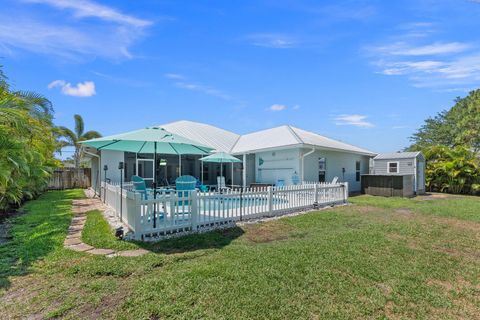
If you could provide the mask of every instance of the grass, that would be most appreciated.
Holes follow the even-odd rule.
[[[73,252],[63,248],[62,243],[71,214],[68,204],[79,192],[52,192],[27,205],[27,214],[17,218],[11,242],[0,247],[4,293],[0,293],[0,314],[13,318],[29,316],[79,318],[162,319],[207,318],[228,319],[267,318],[271,319],[316,318],[425,318],[480,318],[480,199],[472,197],[452,197],[423,201],[412,199],[391,199],[363,196],[351,198],[353,205],[315,212],[304,215],[150,244],[117,242],[98,211],[89,212],[83,241],[121,250],[142,247],[153,252],[144,256],[133,258],[107,258]],[[3,255],[16,256],[17,252],[31,252],[33,255],[21,254],[22,259],[3,259]],[[38,237],[51,239],[34,246],[32,241]],[[15,271],[28,255],[22,272]]]
[[[125,241],[118,240],[114,235],[113,231],[107,221],[103,217],[101,212],[97,210],[92,210],[94,211],[87,212],[87,218],[86,223],[82,232],[82,241],[85,243],[97,248],[101,248],[119,250],[123,250],[136,249],[138,246],[133,243]]]

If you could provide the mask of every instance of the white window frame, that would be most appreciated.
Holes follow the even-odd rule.
[[[356,160],[355,163],[355,180],[356,182],[360,182],[361,180],[361,164],[362,166],[361,160]],[[359,168],[357,170],[357,164],[359,164]],[[358,181],[357,178],[357,173],[358,175]]]
[[[400,161],[391,161],[387,162],[387,173],[399,173],[399,167],[400,169],[399,162]],[[390,169],[390,165],[391,163],[395,163],[397,164],[396,171],[397,172],[391,172]]]

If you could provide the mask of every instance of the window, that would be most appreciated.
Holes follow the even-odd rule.
[[[361,163],[360,161],[356,161],[355,167],[356,169],[356,181],[358,182],[360,181],[361,169]]]
[[[399,171],[399,162],[388,162],[387,165],[388,169],[388,173],[398,173]]]
[[[326,180],[326,158],[319,158],[318,167],[318,173],[319,177],[318,181],[321,182],[325,182]]]

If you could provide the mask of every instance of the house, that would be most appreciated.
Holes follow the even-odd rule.
[[[415,193],[420,194],[425,193],[425,159],[421,152],[400,152],[396,153],[387,153],[379,154],[373,158],[371,172],[371,174],[378,175],[413,175],[413,188]]]
[[[277,184],[280,180],[286,185],[293,184],[296,180],[314,182],[332,181],[336,177],[341,181],[349,182],[349,191],[359,191],[361,174],[369,173],[369,160],[377,154],[370,151],[307,131],[287,125],[242,135],[207,124],[189,121],[178,121],[159,126],[168,131],[219,151],[227,152],[239,158],[244,163],[234,164],[223,164],[222,170],[228,184],[243,186],[248,186],[253,183]],[[108,179],[115,182],[120,180],[119,162],[124,162],[124,178],[127,182],[134,173],[141,176],[152,182],[155,170],[159,184],[173,184],[176,177],[187,174],[197,177],[208,185],[216,185],[216,177],[220,175],[220,164],[200,162],[198,155],[158,155],[156,164],[152,154],[143,154],[87,148],[85,153],[92,158],[92,185],[99,186],[98,179]],[[106,164],[108,171],[102,170]]]

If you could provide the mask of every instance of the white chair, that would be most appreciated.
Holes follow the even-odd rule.
[[[332,181],[331,183],[333,184],[337,184],[338,182],[338,178],[339,177],[335,176]]]
[[[218,176],[217,179],[217,190],[221,192],[221,191],[226,190],[230,190],[230,188],[226,186],[225,177],[221,176]]]

